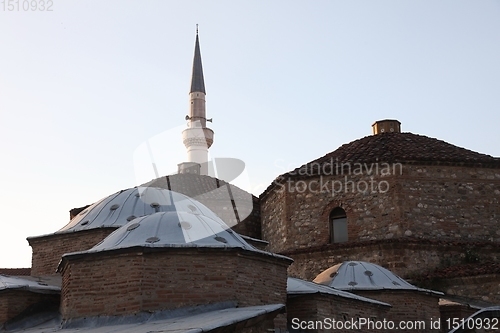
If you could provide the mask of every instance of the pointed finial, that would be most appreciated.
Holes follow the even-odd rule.
[[[201,56],[199,43],[198,30],[198,24],[196,24],[196,34],[195,49],[193,61],[192,83],[190,92],[202,92],[206,94],[204,86],[203,74]]]

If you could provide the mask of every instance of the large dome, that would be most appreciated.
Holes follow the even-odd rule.
[[[343,145],[336,150],[327,154],[326,155],[311,162],[307,165],[329,163],[333,160],[334,162],[345,163],[349,162],[353,163],[386,162],[390,163],[395,162],[440,162],[489,165],[500,166],[500,158],[497,158],[456,146],[441,140],[407,132],[403,133],[394,132],[367,136]]]
[[[182,211],[196,211],[200,214],[204,215],[213,219],[217,218],[215,214],[201,203],[182,194],[160,188],[150,187],[137,187],[120,191],[98,201],[81,212],[75,217],[64,227],[55,233],[75,232],[85,230],[108,227],[121,227],[136,218],[153,214],[159,212]]]
[[[226,224],[219,218],[212,218],[202,214],[199,210],[196,209],[191,212],[181,211],[177,211],[161,212],[135,219],[118,229],[97,245],[87,252],[95,252],[140,246],[143,247],[237,247],[249,250],[254,250],[254,248],[248,244],[238,235],[230,230]]]
[[[290,258],[280,255],[260,250],[247,243],[240,235],[230,229],[221,219],[214,215],[210,216],[199,209],[204,206],[199,203],[188,210],[175,210],[164,212],[160,212],[134,219],[116,230],[105,239],[89,250],[64,254],[63,258],[78,255],[136,248],[217,248],[222,249],[237,248],[274,257],[290,260]]]
[[[279,176],[263,193],[261,197],[270,191],[276,184],[291,178],[305,178],[324,174],[331,175],[337,173],[345,173],[342,168],[346,167],[355,168],[355,165],[377,163],[396,163],[432,165],[452,165],[500,168],[500,158],[476,152],[456,146],[441,140],[411,133],[387,132],[368,136],[343,145],[337,149],[323,156]]]

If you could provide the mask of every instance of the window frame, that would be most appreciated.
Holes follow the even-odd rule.
[[[349,238],[348,231],[348,226],[347,215],[345,211],[342,207],[338,206],[330,211],[329,218],[329,228],[330,236],[329,234],[331,244],[339,243],[343,243],[347,242]],[[339,232],[341,233],[339,236]]]

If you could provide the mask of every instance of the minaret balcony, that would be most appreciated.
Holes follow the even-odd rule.
[[[207,148],[210,148],[213,143],[214,133],[212,129],[208,128],[195,127],[193,128],[189,128],[185,129],[182,133],[183,144],[188,148],[192,146],[202,146]]]

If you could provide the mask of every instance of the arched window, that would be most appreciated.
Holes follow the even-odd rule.
[[[330,223],[330,242],[335,243],[348,242],[347,217],[345,211],[340,207],[335,207],[331,212],[329,217]]]

